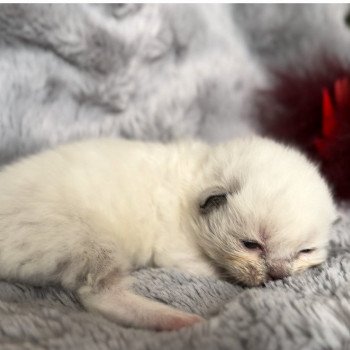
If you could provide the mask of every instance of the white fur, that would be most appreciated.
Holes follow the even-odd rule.
[[[269,254],[263,258],[268,265],[277,260],[293,258],[293,272],[324,261],[329,227],[334,214],[334,208],[328,188],[315,167],[299,153],[266,139],[250,138],[212,147],[197,141],[187,141],[167,145],[107,139],[90,140],[60,147],[31,157],[9,166],[0,173],[0,277],[38,284],[58,283],[78,293],[85,306],[92,311],[98,311],[123,324],[160,329],[174,329],[197,322],[200,318],[134,295],[126,285],[130,271],[146,266],[173,267],[197,274],[216,275],[217,264],[225,267],[241,282],[253,285],[266,281],[266,267],[256,252],[242,251],[239,240],[248,238],[259,241],[262,224]],[[227,205],[205,215],[199,213],[199,199],[204,191],[216,186],[228,192]],[[299,251],[311,245],[321,248],[310,258],[294,258]],[[250,262],[238,271],[228,263],[230,253],[233,262],[239,259]],[[260,278],[249,266],[259,265]]]

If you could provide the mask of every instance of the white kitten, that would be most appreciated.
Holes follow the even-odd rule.
[[[87,309],[99,312],[121,324],[163,330],[177,329],[200,321],[201,317],[186,313],[134,294],[130,286],[130,272],[146,266],[173,267],[196,274],[214,275],[223,269],[227,275],[246,285],[254,286],[276,278],[281,278],[320,263],[325,260],[329,228],[335,212],[329,190],[315,167],[298,152],[263,138],[249,138],[212,147],[199,142],[183,142],[168,145],[105,139],[86,141],[64,146],[28,158],[7,167],[0,174],[0,278],[41,285],[56,283],[76,292]]]

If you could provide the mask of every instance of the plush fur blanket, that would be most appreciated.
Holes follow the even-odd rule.
[[[345,24],[347,6],[343,5],[46,5],[17,5],[0,5],[0,163],[5,164],[20,157],[68,140],[97,136],[111,136],[165,141],[180,137],[197,136],[213,142],[258,131],[255,121],[259,115],[253,94],[271,83],[270,70],[276,68],[301,70],[317,61],[318,52],[326,50],[342,60],[349,60],[350,33]],[[0,281],[0,349],[277,349],[350,349],[350,208],[345,204],[339,208],[340,219],[333,229],[330,256],[325,264],[302,275],[270,283],[264,288],[244,288],[221,281],[194,277],[167,270],[146,270],[137,272],[136,290],[142,294],[186,310],[196,312],[207,318],[209,322],[176,332],[157,333],[120,327],[100,316],[86,313],[72,294],[57,288],[40,288]]]

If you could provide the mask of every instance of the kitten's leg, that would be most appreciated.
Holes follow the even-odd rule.
[[[138,295],[133,292],[130,286],[131,282],[131,278],[122,278],[114,277],[102,287],[98,288],[89,286],[85,286],[79,289],[78,294],[84,306],[90,311],[101,313],[106,317],[123,325],[160,330],[175,330],[198,323],[203,320],[200,316],[184,312],[171,307]]]

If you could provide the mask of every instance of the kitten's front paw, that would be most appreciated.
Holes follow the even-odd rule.
[[[205,321],[205,319],[195,314],[180,313],[178,314],[172,314],[166,315],[160,319],[160,323],[155,326],[156,330],[163,331],[173,331],[178,330],[182,328],[191,326],[197,324],[197,323]]]

